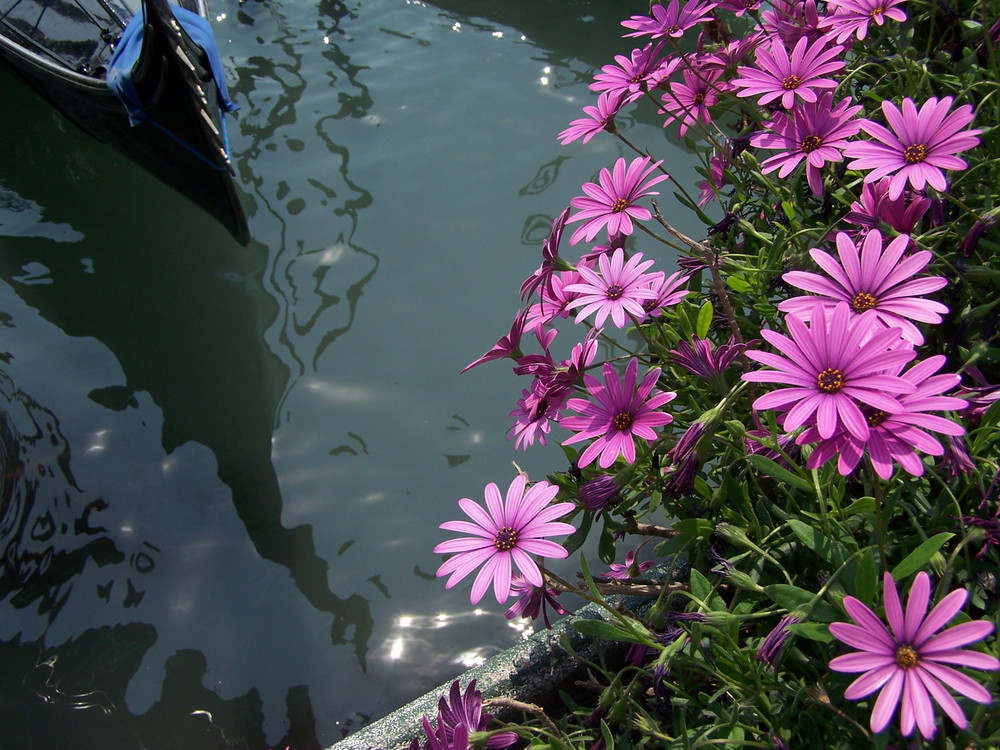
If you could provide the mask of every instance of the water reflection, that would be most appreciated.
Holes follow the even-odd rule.
[[[1,592],[0,659],[21,671],[0,680],[21,726],[45,725],[55,749],[88,726],[115,748],[168,747],[314,747],[424,691],[520,637],[495,607],[469,613],[462,592],[442,590],[429,540],[461,496],[509,473],[512,458],[537,477],[554,465],[541,454],[515,455],[503,442],[509,407],[496,403],[518,391],[504,367],[458,376],[460,368],[491,344],[558,211],[595,167],[558,146],[554,135],[583,106],[588,65],[610,60],[606,29],[581,18],[585,6],[615,8],[613,2],[463,2],[434,4],[389,0],[362,3],[220,0],[216,27],[240,112],[229,133],[256,243],[244,251],[194,208],[65,126],[0,72],[6,107],[0,121],[0,314],[11,387],[10,418],[33,450],[61,455],[38,483],[33,512],[10,511],[24,522],[13,560],[51,550],[59,575],[30,578]],[[102,671],[86,649],[113,665]]]

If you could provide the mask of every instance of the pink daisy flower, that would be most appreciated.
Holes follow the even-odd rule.
[[[916,391],[898,397],[902,410],[892,415],[878,410],[864,409],[870,429],[868,441],[861,441],[842,430],[827,440],[822,440],[812,426],[797,437],[796,444],[801,445],[820,441],[807,460],[807,468],[815,468],[836,457],[838,472],[845,477],[853,472],[866,452],[878,476],[888,480],[892,475],[895,462],[912,476],[922,476],[925,467],[917,451],[934,456],[943,456],[946,448],[925,430],[953,437],[964,435],[964,428],[952,420],[925,412],[940,410],[960,410],[969,405],[961,398],[939,395],[958,386],[960,378],[957,374],[935,374],[946,363],[945,355],[937,355],[912,366],[901,377],[914,385]]]
[[[591,375],[584,375],[584,382],[594,401],[581,398],[571,398],[566,405],[582,416],[565,416],[560,424],[578,433],[562,443],[568,445],[587,440],[595,439],[580,455],[577,462],[579,468],[586,467],[599,457],[599,467],[604,468],[611,466],[620,456],[630,463],[635,461],[635,437],[651,441],[657,437],[654,429],[674,421],[672,416],[657,409],[675,398],[675,393],[653,390],[662,371],[658,368],[649,371],[637,388],[636,384],[638,363],[634,358],[629,361],[623,378],[620,382],[614,367],[609,363],[604,364],[604,385]]]
[[[644,272],[656,262],[652,260],[643,261],[643,253],[637,253],[626,261],[624,250],[619,248],[609,257],[602,254],[598,260],[600,273],[584,267],[577,269],[582,281],[567,288],[578,296],[569,303],[569,308],[578,308],[575,323],[595,312],[595,326],[601,326],[610,314],[615,327],[624,328],[631,322],[630,317],[637,321],[643,320],[648,313],[643,306],[644,301],[659,299],[660,293],[659,288],[653,285],[663,279],[663,272],[649,273]]]
[[[520,340],[524,329],[528,311],[522,309],[516,316],[508,333],[500,338],[492,348],[480,357],[464,367],[461,371],[461,374],[476,366],[483,363],[508,357],[517,358],[520,354],[519,350]]]
[[[721,0],[720,6],[734,12],[737,17],[741,17],[746,13],[754,13],[758,11],[760,7],[760,0]]]
[[[651,162],[650,157],[638,157],[626,166],[625,158],[618,158],[611,172],[606,168],[602,168],[599,174],[599,183],[584,183],[582,188],[586,195],[571,199],[570,206],[580,209],[567,222],[585,221],[570,238],[570,244],[576,244],[581,238],[591,241],[601,228],[606,227],[609,237],[619,234],[630,235],[633,231],[632,219],[643,221],[650,219],[652,215],[648,209],[635,203],[640,199],[659,192],[648,189],[669,177],[665,174],[648,177],[661,165],[661,161]]]
[[[678,136],[683,137],[690,126],[700,122],[707,124],[712,122],[710,108],[718,103],[718,89],[717,82],[721,75],[721,71],[696,71],[686,68],[683,73],[683,82],[674,82],[667,84],[667,92],[662,96],[663,106],[661,113],[665,114],[664,127],[676,120],[680,120]]]
[[[917,251],[903,258],[909,246],[909,237],[900,235],[883,247],[883,238],[879,230],[872,230],[861,240],[860,249],[847,233],[839,232],[836,237],[839,262],[823,250],[814,247],[809,253],[827,276],[801,271],[790,271],[781,277],[789,284],[813,294],[787,299],[778,304],[778,309],[807,320],[817,304],[829,308],[845,301],[856,314],[870,311],[886,327],[899,327],[904,338],[919,346],[925,339],[913,322],[940,323],[948,308],[939,302],[920,298],[947,285],[944,276],[914,278],[933,258],[930,251]]]
[[[668,75],[681,63],[679,57],[664,61],[658,56],[664,43],[655,44],[651,43],[640,49],[634,49],[628,57],[621,55],[615,55],[616,65],[605,65],[589,87],[593,91],[606,91],[621,98],[622,105],[632,102],[641,97],[643,93],[657,85],[652,80],[655,74],[657,82],[664,77],[664,65],[672,66]]]
[[[773,40],[769,46],[758,48],[756,54],[757,68],[739,66],[738,72],[741,77],[734,79],[731,83],[742,90],[736,93],[741,97],[759,96],[758,105],[764,105],[779,98],[784,109],[790,109],[796,101],[815,102],[818,97],[814,89],[834,88],[838,85],[834,79],[821,77],[844,68],[845,62],[839,58],[843,50],[841,46],[828,46],[826,40],[820,38],[812,43],[804,36],[795,45],[790,55],[781,40]]]
[[[605,131],[614,131],[614,118],[622,108],[624,95],[621,91],[614,91],[606,90],[599,95],[596,106],[584,106],[583,111],[588,117],[574,120],[570,123],[569,127],[559,133],[558,138],[563,146],[582,138],[584,145],[598,133]]]
[[[883,225],[899,234],[907,235],[911,234],[931,206],[931,199],[907,191],[894,200],[888,197],[890,178],[884,178],[876,182],[868,182],[864,183],[859,200],[851,203],[850,212],[844,217],[844,221],[859,226],[858,234],[864,234]]]
[[[532,295],[540,284],[551,289],[551,276],[558,266],[568,267],[559,256],[559,246],[563,230],[571,209],[567,207],[554,219],[548,236],[542,243],[542,264],[530,277],[523,282],[520,288],[520,299],[525,300]]]
[[[918,192],[928,185],[939,191],[947,191],[947,182],[944,175],[944,169],[960,170],[966,168],[966,162],[954,155],[979,144],[979,129],[962,130],[972,121],[974,115],[972,105],[964,104],[951,112],[953,97],[929,98],[918,111],[912,99],[904,98],[901,110],[889,101],[882,101],[882,110],[890,128],[868,120],[861,120],[863,130],[876,141],[851,142],[844,150],[844,155],[854,160],[847,166],[852,169],[871,170],[865,177],[865,182],[873,182],[891,175],[888,196],[894,200],[900,197],[907,183]]]
[[[762,11],[760,24],[766,33],[777,35],[787,46],[793,46],[804,37],[814,41],[827,36],[821,25],[823,17],[817,9],[815,0],[772,0],[771,9]]]
[[[882,26],[887,18],[899,22],[905,21],[907,16],[900,7],[906,0],[828,0],[828,14],[820,22],[821,27],[827,30],[837,43],[843,43],[855,35],[858,40],[864,40],[871,24]]]
[[[794,315],[787,315],[785,319],[790,338],[766,328],[760,335],[777,350],[779,354],[749,349],[744,355],[772,369],[752,371],[741,376],[745,381],[783,384],[787,386],[758,397],[753,404],[754,410],[769,409],[788,410],[784,418],[784,430],[791,432],[801,426],[814,424],[821,438],[831,438],[841,427],[862,441],[868,439],[869,425],[858,403],[892,414],[901,411],[902,407],[895,396],[913,392],[914,386],[899,376],[886,374],[894,367],[911,360],[916,355],[912,350],[887,348],[899,339],[899,328],[881,329],[870,313],[854,315],[847,303],[841,302],[830,310],[820,307],[814,308],[810,326]]]
[[[667,5],[656,4],[651,7],[651,16],[634,15],[620,24],[626,28],[634,30],[622,36],[627,37],[635,37],[648,35],[655,39],[667,36],[674,38],[680,38],[686,30],[697,24],[713,20],[711,12],[718,4],[717,0],[691,0],[682,7],[679,0],[671,0]]]
[[[471,595],[472,604],[478,604],[491,582],[497,602],[502,603],[511,595],[512,579],[512,565],[516,565],[523,577],[534,586],[544,586],[540,570],[531,555],[564,559],[568,553],[562,546],[543,537],[572,533],[576,529],[570,524],[556,521],[576,508],[572,503],[550,504],[560,489],[546,481],[539,481],[526,490],[527,478],[519,474],[511,483],[504,499],[495,483],[489,483],[484,490],[487,509],[467,498],[459,499],[459,506],[472,521],[449,521],[439,525],[442,529],[461,533],[467,536],[439,543],[434,549],[434,553],[456,553],[442,564],[436,572],[437,577],[450,575],[445,588],[451,588],[478,567],[482,566],[473,583]]]
[[[516,401],[517,407],[508,414],[515,421],[509,429],[507,439],[515,439],[515,450],[527,449],[537,441],[542,445],[546,445],[546,436],[551,432],[551,423],[559,420],[559,410],[563,407],[570,392],[568,388],[552,389],[544,379],[536,377],[530,389],[522,389],[522,397]]]
[[[766,131],[755,135],[751,139],[751,145],[761,148],[782,150],[780,154],[768,158],[760,165],[765,174],[778,170],[778,177],[784,179],[802,162],[806,162],[807,181],[814,195],[823,195],[822,169],[827,162],[839,162],[842,158],[841,151],[847,143],[847,139],[859,132],[861,126],[859,121],[851,119],[863,108],[859,105],[851,105],[851,98],[846,98],[833,106],[833,94],[824,91],[815,102],[796,104],[789,114],[778,112]]]
[[[707,179],[698,183],[699,195],[698,206],[702,207],[715,198],[724,186],[729,182],[724,170],[729,166],[729,158],[723,154],[716,154],[711,157],[706,175]]]
[[[931,586],[929,576],[921,570],[914,579],[904,611],[892,576],[885,572],[883,589],[887,627],[864,603],[852,596],[844,596],[843,605],[855,624],[836,622],[828,625],[832,635],[858,651],[833,658],[828,666],[836,672],[864,673],[848,687],[843,696],[849,700],[859,700],[880,691],[872,709],[870,724],[873,732],[880,732],[886,728],[899,707],[901,732],[908,737],[916,727],[926,740],[935,734],[934,702],[938,705],[959,728],[967,727],[966,717],[948,688],[971,700],[988,704],[993,700],[989,692],[969,676],[950,665],[982,670],[1000,669],[1000,660],[982,652],[960,648],[988,637],[994,630],[993,624],[985,620],[968,621],[940,631],[964,606],[968,595],[966,589],[957,589],[946,596],[928,613]]]
[[[661,317],[663,308],[675,305],[691,292],[687,289],[682,288],[690,280],[690,276],[683,271],[678,271],[666,277],[659,273],[659,278],[652,278],[649,285],[655,296],[642,302],[642,307],[649,317]],[[658,275],[653,273],[653,277]]]

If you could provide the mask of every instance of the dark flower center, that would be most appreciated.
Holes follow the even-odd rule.
[[[801,84],[801,80],[799,76],[795,75],[791,75],[783,79],[782,84],[782,88],[785,90],[792,90],[797,88]]]
[[[497,550],[504,551],[508,551],[516,547],[518,535],[514,528],[507,526],[499,530],[496,534],[494,541],[494,545]]]
[[[866,415],[866,420],[870,428],[877,428],[888,418],[889,414],[881,410],[874,410]]]
[[[629,207],[629,202],[623,198],[620,197],[615,199],[611,205],[611,212],[618,213],[623,212]]]
[[[757,7],[758,3],[758,0],[744,0],[743,7],[746,10],[751,10]]]
[[[633,421],[631,413],[626,412],[620,412],[613,417],[612,423],[615,429],[622,430],[622,431],[627,430],[631,427]]]
[[[908,645],[902,645],[897,648],[895,655],[896,664],[903,669],[908,669],[916,666],[919,662],[919,655],[913,647]]]
[[[860,292],[855,295],[851,301],[851,306],[854,311],[860,313],[875,308],[877,305],[877,300],[872,294],[865,292]]]
[[[907,163],[912,164],[923,162],[928,157],[928,148],[923,144],[914,144],[907,147],[906,148],[903,153],[903,158]]]
[[[666,34],[674,34],[682,30],[679,25],[672,25],[666,28]]]
[[[818,374],[817,379],[817,386],[819,390],[825,393],[837,393],[844,387],[845,383],[844,375],[839,369],[827,368]]]
[[[819,147],[822,143],[821,137],[816,135],[807,135],[802,141],[800,145],[802,151],[810,152]]]
[[[703,103],[705,99],[705,94],[702,92],[696,92],[693,98],[693,104],[699,105]]]
[[[622,297],[624,290],[620,284],[615,283],[607,287],[605,295],[608,300],[617,300]]]

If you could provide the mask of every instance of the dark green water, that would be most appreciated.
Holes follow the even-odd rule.
[[[197,208],[66,123],[5,68],[0,69],[0,383],[5,471],[0,522],[0,749],[325,747],[522,637],[486,599],[474,613],[463,588],[448,593],[434,575],[439,523],[453,516],[461,495],[480,499],[485,482],[509,483],[513,459],[536,478],[564,465],[557,446],[516,455],[504,436],[521,385],[502,362],[457,374],[505,332],[516,309],[518,284],[537,266],[539,241],[582,182],[622,153],[611,137],[561,148],[555,136],[594,97],[586,90],[594,69],[629,49],[616,24],[646,3],[522,0],[502,2],[217,2],[215,29],[240,113],[229,134],[255,242],[244,250]],[[635,135],[652,143],[663,137],[654,121],[630,124]]]

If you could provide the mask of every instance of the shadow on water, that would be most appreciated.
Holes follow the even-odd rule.
[[[315,133],[339,166],[336,185],[314,177],[297,184],[284,179],[275,162],[304,146],[281,132],[286,116],[292,119],[306,80],[297,77],[294,43],[280,47],[288,59],[273,54],[269,40],[267,53],[250,60],[234,91],[243,98],[245,115],[239,126],[249,147],[235,156],[241,177],[257,203],[253,227],[259,241],[243,251],[193,208],[72,130],[5,69],[0,71],[5,102],[0,177],[0,276],[24,303],[71,338],[95,338],[115,355],[126,383],[90,391],[90,400],[112,411],[130,411],[146,393],[162,412],[162,450],[168,455],[190,442],[207,446],[216,457],[218,478],[230,488],[234,507],[260,557],[286,567],[300,592],[315,609],[331,614],[331,643],[350,645],[363,670],[373,623],[368,600],[357,594],[339,596],[329,588],[328,563],[317,554],[310,525],[287,527],[282,522],[282,494],[271,460],[273,432],[282,397],[353,320],[358,299],[379,265],[376,257],[351,242],[357,212],[372,200],[347,178],[348,153],[328,135],[328,120],[349,115],[364,102],[342,98],[346,110],[318,120]],[[93,747],[156,747],[160,734],[165,747],[265,747],[260,702],[255,690],[228,701],[202,685],[207,662],[201,652],[185,648],[167,659],[161,697],[143,716],[133,716],[124,709],[127,684],[158,635],[150,624],[90,628],[58,647],[19,638],[0,644],[6,737],[34,737],[42,746],[55,747],[100,725]],[[0,362],[0,447],[5,461],[0,509],[0,599],[15,610],[33,607],[52,624],[86,566],[124,571],[96,593],[106,599],[114,592],[125,608],[139,604],[144,593],[129,574],[146,555],[152,567],[157,549],[128,555],[100,519],[111,503],[129,504],[130,497],[91,497],[73,478],[71,444],[60,434],[60,417],[10,380]],[[297,747],[318,747],[307,686],[287,692],[288,741],[295,734]],[[335,35],[341,5],[323,2],[320,18]],[[333,278],[331,261],[354,254],[353,276]],[[344,224],[329,243],[330,223],[307,215],[318,205]],[[349,71],[349,62],[332,44],[327,55],[336,68]],[[305,237],[302,227],[325,225],[324,237]],[[72,226],[44,220],[43,215],[76,217]],[[50,725],[52,708],[66,724]],[[153,211],[144,203],[152,193],[159,204]]]

